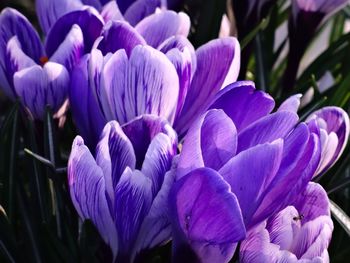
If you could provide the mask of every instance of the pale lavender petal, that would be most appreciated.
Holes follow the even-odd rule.
[[[121,176],[126,168],[134,169],[136,162],[135,154],[132,145],[130,141],[124,133],[119,125],[116,121],[112,121],[107,123],[102,132],[101,136],[100,141],[96,148],[96,163],[100,166],[102,170],[104,175],[104,179],[106,183],[106,191],[108,195],[111,206],[113,207],[114,203],[114,190],[118,183]]]
[[[267,142],[271,142],[279,138],[283,138],[290,133],[290,132],[297,123],[299,119],[297,114],[292,112],[282,111],[271,114],[260,119],[239,132],[238,141],[238,153],[248,148],[258,144],[262,144]]]
[[[92,151],[94,150],[104,126],[107,121],[105,119],[98,105],[93,92],[89,84],[88,68],[90,55],[87,55],[82,58],[82,60],[74,69],[71,79],[71,83],[69,91],[69,95],[70,105],[73,117],[74,122],[79,132],[85,139],[86,143]]]
[[[103,38],[100,42],[97,48],[101,50],[105,56],[108,52],[114,53],[120,49],[124,49],[129,57],[134,47],[138,45],[145,45],[146,43],[142,36],[131,26],[128,23],[120,21],[112,21],[105,25],[102,34]]]
[[[176,154],[176,150],[177,144],[169,137],[163,133],[160,133],[154,137],[151,142],[146,153],[144,161],[142,167],[141,172],[146,176],[151,179],[152,183],[152,192],[154,198],[160,189],[163,183],[166,172],[170,170],[173,158]]]
[[[319,169],[318,174],[321,174],[331,167],[339,158],[344,150],[346,146],[349,136],[350,127],[348,114],[342,109],[337,107],[325,107],[313,113],[308,117],[307,122],[315,120],[321,130],[325,130],[328,134],[330,136],[335,133],[338,138],[338,144],[334,154],[332,158],[327,162],[321,162],[321,169]],[[327,146],[322,144],[322,146],[326,151],[331,145]],[[323,156],[328,153],[322,149],[322,154]],[[334,143],[334,139],[330,138],[331,144]],[[330,158],[323,158],[327,160]],[[326,140],[320,140],[324,142]]]
[[[290,249],[291,252],[295,254],[298,258],[305,259],[312,259],[315,257],[321,256],[324,250],[328,248],[331,239],[333,228],[333,222],[329,216],[321,216],[317,218],[304,224],[295,239],[293,245]]]
[[[158,7],[161,7],[161,3],[165,1],[161,0],[134,0],[132,1],[118,1],[121,2],[129,2],[129,4],[132,4],[126,9],[128,10],[123,11],[125,19],[133,26],[134,26],[139,22],[146,17],[151,15],[155,12]]]
[[[231,186],[231,190],[238,198],[242,212],[244,221],[246,226],[250,227],[258,222],[252,220],[263,199],[269,185],[268,182],[276,175],[282,159],[283,142],[281,139],[269,144],[259,145],[242,152],[235,156],[218,171]]]
[[[240,48],[237,39],[233,38],[223,38],[221,39],[213,40],[197,49],[196,53],[197,57],[197,67],[183,107],[182,114],[174,125],[180,136],[184,134],[192,122],[209,107],[218,91],[227,84],[235,81],[238,75],[240,62]]]
[[[48,33],[45,46],[48,57],[52,56],[64,40],[74,24],[78,25],[82,31],[84,39],[84,53],[89,53],[91,50],[94,42],[100,35],[104,23],[101,16],[99,14],[94,8],[90,7],[80,10],[79,10],[68,13],[59,18]]]
[[[125,13],[126,11],[136,0],[117,0],[114,2],[116,2],[118,6],[122,13]]]
[[[237,146],[237,132],[234,124],[222,110],[211,110],[199,118],[196,122],[189,130],[185,138],[181,153],[178,167],[177,178],[179,178],[196,168],[203,167],[207,167],[218,170],[235,155]]]
[[[259,119],[269,114],[273,110],[275,103],[272,97],[266,93],[255,89],[254,83],[250,81],[237,81],[221,90],[216,96],[210,108],[223,109],[228,116],[232,119],[235,124],[238,131],[241,131],[248,126]]]
[[[124,132],[128,137],[133,145],[135,152],[137,162],[136,167],[137,169],[141,169],[143,162],[145,159],[149,146],[154,138],[160,133],[166,134],[169,139],[170,137],[171,144],[174,145],[174,151],[176,150],[175,146],[177,143],[177,137],[175,132],[172,128],[167,121],[159,117],[152,115],[143,115],[134,119],[130,122],[122,126]]]
[[[150,179],[137,170],[133,171],[127,168],[122,175],[118,184],[115,190],[115,212],[114,217],[119,239],[119,252],[117,258],[117,262],[130,262],[130,259],[133,255],[133,251],[138,233],[145,217],[148,213],[150,209],[152,200],[152,184]]]
[[[78,0],[63,0],[59,1],[51,0],[38,0],[34,3],[36,3],[36,10],[38,17],[40,25],[45,34],[47,34],[51,28],[60,17],[67,13],[77,10],[81,9],[84,5]]]
[[[121,56],[120,52],[116,52],[109,60],[106,64],[104,77],[107,84],[105,89],[109,90],[110,102],[115,115],[120,123],[124,123],[142,114],[152,114],[160,116],[166,119],[171,123],[173,123],[177,106],[179,90],[179,80],[175,68],[164,54],[148,46],[136,46],[133,50],[129,60],[126,65],[125,56]]]
[[[229,186],[218,173],[211,169],[205,168],[201,168],[193,171],[175,183],[169,197],[171,216],[173,231],[173,258],[174,262],[228,262],[232,257],[236,247],[236,243],[245,237],[245,229],[239,205],[236,196],[230,190]]]
[[[16,91],[22,102],[31,112],[36,119],[43,119],[45,112],[45,107],[49,104],[54,113],[59,110],[67,96],[70,80],[68,71],[62,65],[52,62],[48,62],[43,67],[43,68],[37,65],[18,71],[14,76],[14,84]]]
[[[13,36],[8,42],[6,49],[4,65],[5,67],[5,72],[6,76],[5,77],[7,80],[8,86],[1,83],[3,90],[8,97],[12,99],[16,99],[17,95],[13,85],[13,76],[16,72],[25,68],[30,67],[36,65],[34,61],[23,52],[22,48],[17,36]]]
[[[296,207],[299,213],[303,215],[303,221],[311,221],[315,219],[320,216],[327,215],[325,216],[330,216],[330,212],[329,201],[327,194],[320,184],[310,182],[305,190],[297,196],[297,199],[293,202],[293,206]]]
[[[74,24],[64,40],[57,49],[54,54],[50,57],[50,61],[59,63],[65,66],[70,73],[73,69],[73,68],[80,60],[84,53],[84,39],[82,31],[78,25]]]
[[[288,111],[292,112],[297,113],[298,109],[300,105],[300,100],[302,96],[301,94],[297,94],[295,95],[294,95],[285,100],[280,106],[277,111]]]
[[[38,34],[28,20],[20,13],[16,10],[11,8],[6,8],[0,12],[0,64],[2,63],[7,44],[10,39],[15,35],[16,35],[24,53],[31,58],[37,63],[39,63],[41,57],[45,54]]]
[[[156,13],[147,17],[139,22],[135,27],[138,32],[142,35],[148,44],[154,47],[158,47],[161,43],[167,39],[172,36],[180,35],[187,36],[189,32],[190,26],[190,19],[186,14],[181,12],[177,13],[173,11],[161,11],[160,13]]]
[[[111,1],[104,5],[101,11],[101,15],[106,23],[113,20],[119,20],[124,21],[124,18],[120,11],[116,1]]]
[[[118,250],[118,237],[109,207],[107,202],[106,195],[105,183],[102,170],[96,163],[93,157],[86,146],[85,146],[82,138],[78,136],[73,143],[72,150],[68,164],[68,181],[72,202],[78,213],[82,219],[91,219],[95,225],[104,240],[112,249],[114,255],[116,255]]]

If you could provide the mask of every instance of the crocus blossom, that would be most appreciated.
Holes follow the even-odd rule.
[[[286,207],[292,204],[301,209],[295,202],[296,197],[302,195],[311,179],[320,172],[329,168],[337,159],[345,146],[349,131],[349,116],[340,108],[324,108],[312,114],[306,123],[300,122],[296,113],[300,102],[300,95],[291,96],[272,113],[275,105],[273,100],[267,93],[255,90],[253,82],[246,81],[234,83],[221,90],[217,95],[209,110],[194,123],[185,136],[176,170],[176,180],[173,194],[170,198],[175,249],[185,249],[188,258],[204,259],[213,255],[220,256],[223,262],[228,262],[230,254],[241,236],[242,228],[228,234],[227,226],[240,219],[240,212],[248,232],[261,228],[260,224]],[[218,210],[216,219],[222,230],[216,225],[208,226],[196,236],[191,231],[192,217],[195,222],[212,220],[210,211],[203,209],[200,201],[202,197],[196,190],[190,191],[197,184],[201,193],[214,191],[205,182],[207,174],[217,185],[226,182],[230,187],[214,198],[224,198],[229,191],[238,200],[240,211],[231,202],[232,214],[225,214],[220,206],[215,206]],[[222,206],[227,206],[229,201],[221,201]],[[189,203],[181,202],[185,195]],[[333,144],[335,136],[340,143]],[[229,245],[228,249],[220,247],[224,244]],[[228,220],[218,221],[221,216]],[[338,150],[329,151],[330,146]],[[329,242],[328,236],[324,241]]]
[[[96,144],[96,137],[101,131],[101,126],[93,125],[90,128],[88,123],[100,122],[104,123],[110,120],[116,120],[122,124],[141,114],[155,114],[167,119],[182,137],[191,123],[201,112],[205,111],[219,90],[228,83],[236,80],[239,69],[239,44],[235,38],[225,38],[214,40],[202,46],[196,51],[186,38],[189,26],[188,22],[182,23],[183,15],[168,11],[149,17],[142,21],[134,28],[124,22],[118,21],[109,22],[95,44],[96,48],[86,57],[73,73],[70,98],[73,106],[72,110],[74,118],[80,132],[91,133],[84,136],[90,145]],[[90,107],[98,107],[88,110],[94,112],[91,116],[79,117],[86,114],[86,105],[80,102],[82,97],[86,97],[92,94]],[[163,21],[156,30],[150,30],[157,25],[157,21]],[[159,49],[153,48],[146,44],[150,43]],[[102,120],[93,119],[102,116]],[[89,127],[88,130],[81,127]],[[174,25],[165,26],[171,23]]]
[[[240,251],[240,262],[315,262],[329,262],[329,258],[327,250],[332,235],[333,225],[330,215],[329,201],[326,193],[320,185],[313,183],[309,183],[305,191],[298,195],[295,201],[285,208],[248,232],[247,237],[241,244]]]
[[[175,132],[167,122],[155,116],[143,115],[122,126],[115,121],[107,123],[102,133],[99,143],[96,148],[95,159],[84,144],[83,139],[79,136],[74,140],[68,166],[68,176],[70,192],[73,203],[81,218],[91,220],[95,225],[104,240],[110,247],[117,262],[133,262],[138,253],[168,241],[170,237],[170,224],[167,218],[167,197],[174,180],[174,174],[166,172],[170,170],[173,157],[176,153],[177,140]]]
[[[51,41],[46,42],[45,50],[36,31],[25,17],[17,11],[10,8],[5,8],[0,15],[0,33],[1,37],[0,46],[0,82],[4,92],[9,98],[13,100],[19,97],[25,106],[29,108],[35,118],[42,118],[45,106],[49,104],[56,112],[67,97],[69,82],[69,72],[78,61],[84,52],[84,36],[81,27],[75,24],[71,25],[62,37],[60,42],[56,41],[53,49]],[[87,13],[90,11],[86,10],[81,12]]]

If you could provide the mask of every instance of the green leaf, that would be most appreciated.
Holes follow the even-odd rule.
[[[241,50],[243,50],[256,36],[259,32],[265,29],[268,25],[270,20],[269,21],[269,17],[262,19],[262,21],[246,36],[245,37],[240,43],[241,47]]]
[[[335,203],[331,200],[330,201],[330,209],[333,216],[343,228],[346,233],[350,236],[350,219],[346,213]]]
[[[3,262],[9,262],[14,263],[17,261],[16,256],[17,249],[16,247],[14,235],[12,231],[12,228],[8,221],[6,214],[2,207],[0,205],[0,234],[1,232],[0,239],[0,261]]]

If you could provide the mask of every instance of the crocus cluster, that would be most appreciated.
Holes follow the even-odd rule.
[[[9,98],[21,100],[35,118],[42,118],[47,104],[57,111],[68,97],[79,135],[74,140],[68,164],[68,185],[73,204],[82,220],[91,220],[105,242],[111,249],[114,262],[135,262],[144,252],[171,241],[173,262],[229,262],[236,252],[242,262],[328,262],[327,250],[333,229],[327,195],[321,186],[310,180],[323,175],[341,156],[349,137],[349,117],[345,111],[336,107],[326,107],[311,113],[305,121],[301,121],[297,113],[301,95],[294,95],[277,107],[273,98],[265,92],[256,90],[252,81],[237,81],[240,65],[240,45],[235,37],[227,37],[213,40],[195,49],[187,38],[190,30],[190,18],[185,14],[163,9],[166,2],[145,0],[108,2],[99,0],[51,1],[38,0],[37,7],[41,26],[45,35],[45,46],[26,18],[13,9],[5,9],[0,16],[0,83]],[[274,1],[251,1],[248,8],[259,10]]]

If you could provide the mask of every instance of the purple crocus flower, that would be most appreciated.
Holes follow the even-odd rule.
[[[205,111],[221,87],[236,80],[239,67],[239,44],[235,38],[226,38],[214,40],[202,46],[196,51],[186,38],[190,22],[183,18],[185,14],[177,14],[171,11],[166,12],[147,17],[134,28],[124,22],[118,21],[109,22],[102,33],[102,37],[97,40],[95,44],[96,48],[86,57],[73,73],[70,99],[72,103],[73,116],[79,131],[83,135],[89,146],[94,145],[104,123],[110,120],[116,120],[122,124],[139,115],[146,114],[154,114],[167,119],[175,128],[181,137],[200,113]],[[145,43],[150,43],[159,49],[151,48]],[[85,101],[91,101],[87,104],[81,103],[83,97]]]
[[[247,234],[247,238],[241,243],[240,252],[240,261],[244,263],[247,262],[324,262],[329,262],[329,258],[327,249],[331,239],[333,228],[333,223],[330,216],[329,200],[325,191],[320,185],[313,183],[309,183],[305,191],[299,195],[293,203],[264,222],[252,229]]]
[[[0,13],[0,82],[4,92],[9,98],[13,100],[19,97],[25,106],[28,107],[35,118],[42,118],[45,106],[49,103],[55,112],[57,111],[67,97],[69,82],[69,72],[84,53],[84,35],[81,27],[75,24],[71,25],[62,37],[60,42],[47,40],[45,50],[36,31],[25,17],[14,9],[6,8]],[[80,12],[89,13],[89,11],[85,10]]]
[[[172,217],[174,250],[187,249],[184,253],[188,259],[210,259],[210,255],[215,255],[221,258],[221,262],[228,262],[234,251],[235,243],[242,238],[243,228],[239,227],[229,233],[228,228],[229,224],[237,224],[241,216],[248,232],[289,205],[295,203],[295,199],[305,190],[310,180],[321,171],[333,164],[345,146],[349,130],[349,118],[342,109],[325,107],[311,115],[307,123],[300,122],[296,113],[300,102],[300,95],[293,96],[285,101],[275,112],[271,113],[275,105],[273,100],[267,93],[255,90],[253,82],[245,81],[231,84],[218,93],[208,112],[201,116],[191,127],[185,136],[176,170],[176,181],[169,199]],[[215,188],[210,188],[206,182],[208,175],[213,181],[212,185],[222,185],[222,195],[207,197],[201,197],[200,193],[215,192]],[[213,201],[213,209],[217,209],[217,218],[213,219],[213,214],[199,201],[212,200],[225,199],[219,206],[217,201]],[[192,229],[201,228],[194,223],[202,220],[209,222],[215,219],[221,227],[214,224],[212,229],[209,223],[200,231],[193,232]],[[335,151],[327,154],[328,143],[335,135],[340,143],[335,145]],[[232,206],[231,215],[224,211],[226,206]],[[236,196],[240,209],[233,204]],[[201,191],[187,189],[194,189],[195,184]],[[218,220],[222,213],[223,222]],[[188,201],[183,203],[184,195]],[[230,186],[225,188],[224,182]],[[330,153],[331,158],[325,157]]]
[[[176,153],[177,142],[176,133],[166,121],[156,116],[148,115],[143,115],[121,126],[115,121],[107,123],[102,133],[99,143],[96,148],[95,159],[84,144],[83,139],[79,136],[74,140],[68,166],[68,176],[70,192],[73,203],[81,218],[91,220],[94,224],[104,240],[110,247],[117,262],[133,262],[137,254],[169,240],[171,231],[169,222],[167,218],[167,197],[174,180],[173,173],[166,173],[170,170],[173,157]]]
[[[348,2],[348,0],[337,0],[333,1],[321,0],[292,0],[292,14],[289,20],[289,46],[288,63],[283,79],[283,88],[287,92],[291,92],[294,86],[300,62],[319,25],[328,17],[337,10],[338,10]],[[303,35],[299,33],[303,31]]]

